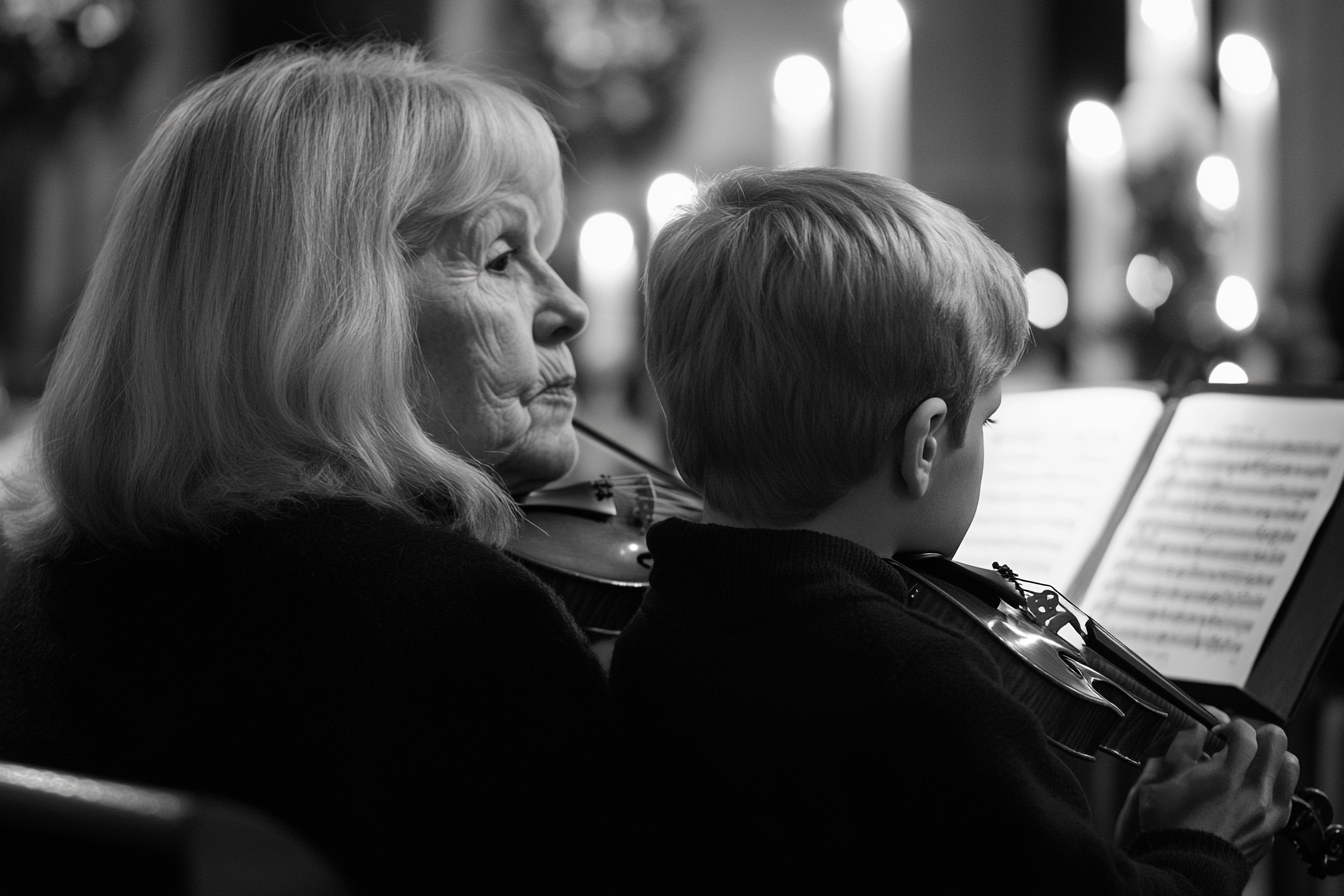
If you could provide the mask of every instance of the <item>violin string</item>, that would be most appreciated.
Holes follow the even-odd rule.
[[[653,489],[655,504],[654,514],[657,520],[672,516],[687,517],[698,517],[703,511],[703,503],[700,497],[685,486],[685,484],[656,484]],[[606,477],[608,481],[614,489],[623,493],[632,493],[648,485],[651,478],[648,474],[629,474]]]
[[[576,430],[613,452],[671,486],[682,489],[687,488],[680,477],[637,453],[604,434],[577,418],[573,418],[573,425]]]

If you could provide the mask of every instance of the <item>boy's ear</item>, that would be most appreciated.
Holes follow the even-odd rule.
[[[926,494],[930,485],[932,468],[939,448],[935,434],[946,420],[948,411],[945,401],[937,396],[925,400],[911,414],[904,431],[901,442],[900,475],[911,497],[918,499]]]

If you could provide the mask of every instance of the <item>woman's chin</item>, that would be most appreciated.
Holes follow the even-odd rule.
[[[572,470],[578,460],[578,444],[572,426],[566,426],[563,430],[549,433],[543,438],[531,438],[496,469],[511,495],[520,496],[550,484],[564,476]]]

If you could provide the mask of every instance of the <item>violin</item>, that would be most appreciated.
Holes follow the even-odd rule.
[[[890,561],[910,584],[909,599],[914,606],[968,635],[987,649],[999,664],[1005,687],[1039,718],[1052,744],[1066,753],[1090,760],[1103,751],[1133,765],[1163,753],[1176,733],[1198,723],[1211,731],[1220,721],[1052,587],[1020,578],[1007,566],[995,563],[992,571],[961,564],[936,554],[899,555]],[[1320,878],[1344,872],[1344,825],[1333,823],[1333,808],[1327,795],[1316,788],[1300,788],[1292,798],[1289,822],[1279,834],[1291,841],[1312,875]],[[1204,749],[1211,755],[1226,746],[1222,739],[1211,732]]]
[[[523,526],[508,551],[555,589],[581,627],[593,637],[616,636],[636,613],[648,583],[651,559],[644,536],[653,522],[671,516],[697,521],[703,509],[702,500],[675,475],[576,419],[574,428],[645,472],[624,476],[603,475],[592,481],[534,491],[518,502],[523,515]]]
[[[907,582],[911,604],[981,643],[998,663],[1006,688],[1040,720],[1052,745],[1067,753],[1090,761],[1103,751],[1135,766],[1164,752],[1175,734],[1198,723],[1212,732],[1220,721],[1053,588],[1021,578],[1004,564],[987,571],[933,554],[903,554],[889,560]],[[653,564],[644,536],[651,524],[670,515],[696,521],[704,508],[701,499],[675,476],[576,420],[574,427],[646,472],[630,476],[602,476],[590,482],[536,491],[520,502],[525,524],[509,551],[558,591],[582,628],[596,636],[617,635],[638,609]],[[1303,787],[1293,796],[1290,818],[1281,835],[1290,840],[1314,877],[1344,873],[1344,825],[1333,823],[1333,805],[1324,792]],[[1211,755],[1226,746],[1222,739],[1211,732],[1204,749]]]

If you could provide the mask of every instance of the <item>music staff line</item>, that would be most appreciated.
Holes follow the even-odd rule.
[[[1111,629],[1112,633],[1131,646],[1137,643],[1150,644],[1156,651],[1168,645],[1194,649],[1216,654],[1221,653],[1240,654],[1244,646],[1241,641],[1221,635],[1206,635],[1202,633],[1184,634],[1166,631],[1155,631],[1139,628],[1120,627]]]
[[[1209,472],[1222,472],[1232,475],[1255,475],[1265,478],[1299,477],[1310,480],[1319,479],[1323,480],[1329,475],[1331,467],[1327,464],[1308,465],[1269,461],[1261,459],[1239,461],[1217,458],[1195,458],[1176,456],[1168,460],[1168,466],[1176,468],[1193,469]]]
[[[1234,592],[1211,590],[1192,590],[1139,582],[1122,575],[1107,585],[1106,591],[1109,596],[1123,592],[1152,601],[1167,601],[1183,603],[1197,603],[1234,608],[1246,608],[1257,612],[1264,606],[1265,597],[1246,590]]]
[[[1239,619],[1212,614],[1194,613],[1154,608],[1140,608],[1117,603],[1109,604],[1103,601],[1098,609],[1104,609],[1111,620],[1122,617],[1150,622],[1162,621],[1180,626],[1192,626],[1204,628],[1224,629],[1243,634],[1249,632],[1254,626],[1254,620]]]
[[[1243,517],[1271,521],[1302,522],[1308,517],[1308,510],[1298,507],[1276,507],[1253,504],[1235,504],[1224,500],[1187,498],[1173,498],[1166,494],[1155,494],[1147,501],[1146,507],[1185,513],[1214,515],[1222,517]]]
[[[1222,437],[1193,435],[1179,436],[1173,442],[1180,447],[1208,448],[1229,451],[1240,451],[1259,454],[1302,454],[1333,459],[1338,456],[1344,446],[1337,442],[1307,441],[1275,441],[1245,437],[1229,436]]]
[[[1247,572],[1221,567],[1207,567],[1164,564],[1149,562],[1133,557],[1122,557],[1118,565],[1130,570],[1143,572],[1169,579],[1195,579],[1208,582],[1225,582],[1237,584],[1246,587],[1271,587],[1276,577],[1265,573]]]
[[[1160,542],[1150,538],[1135,536],[1125,543],[1124,548],[1135,553],[1154,553],[1160,555],[1172,555],[1249,565],[1268,566],[1282,565],[1287,555],[1282,551],[1267,551],[1255,549],[1226,548],[1196,544],[1180,544]]]
[[[1319,489],[1309,488],[1290,488],[1282,485],[1264,486],[1238,483],[1234,484],[1222,479],[1209,479],[1205,480],[1181,478],[1173,474],[1163,477],[1155,477],[1155,481],[1165,489],[1179,489],[1194,492],[1218,492],[1241,496],[1312,502],[1319,498]]]
[[[1291,543],[1297,539],[1297,530],[1281,528],[1273,528],[1261,525],[1251,529],[1234,526],[1217,526],[1204,523],[1186,522],[1168,518],[1141,516],[1136,519],[1136,528],[1146,533],[1162,530],[1196,536],[1206,540],[1210,538],[1240,539],[1271,545]],[[1144,507],[1145,512],[1150,509],[1151,503]]]

